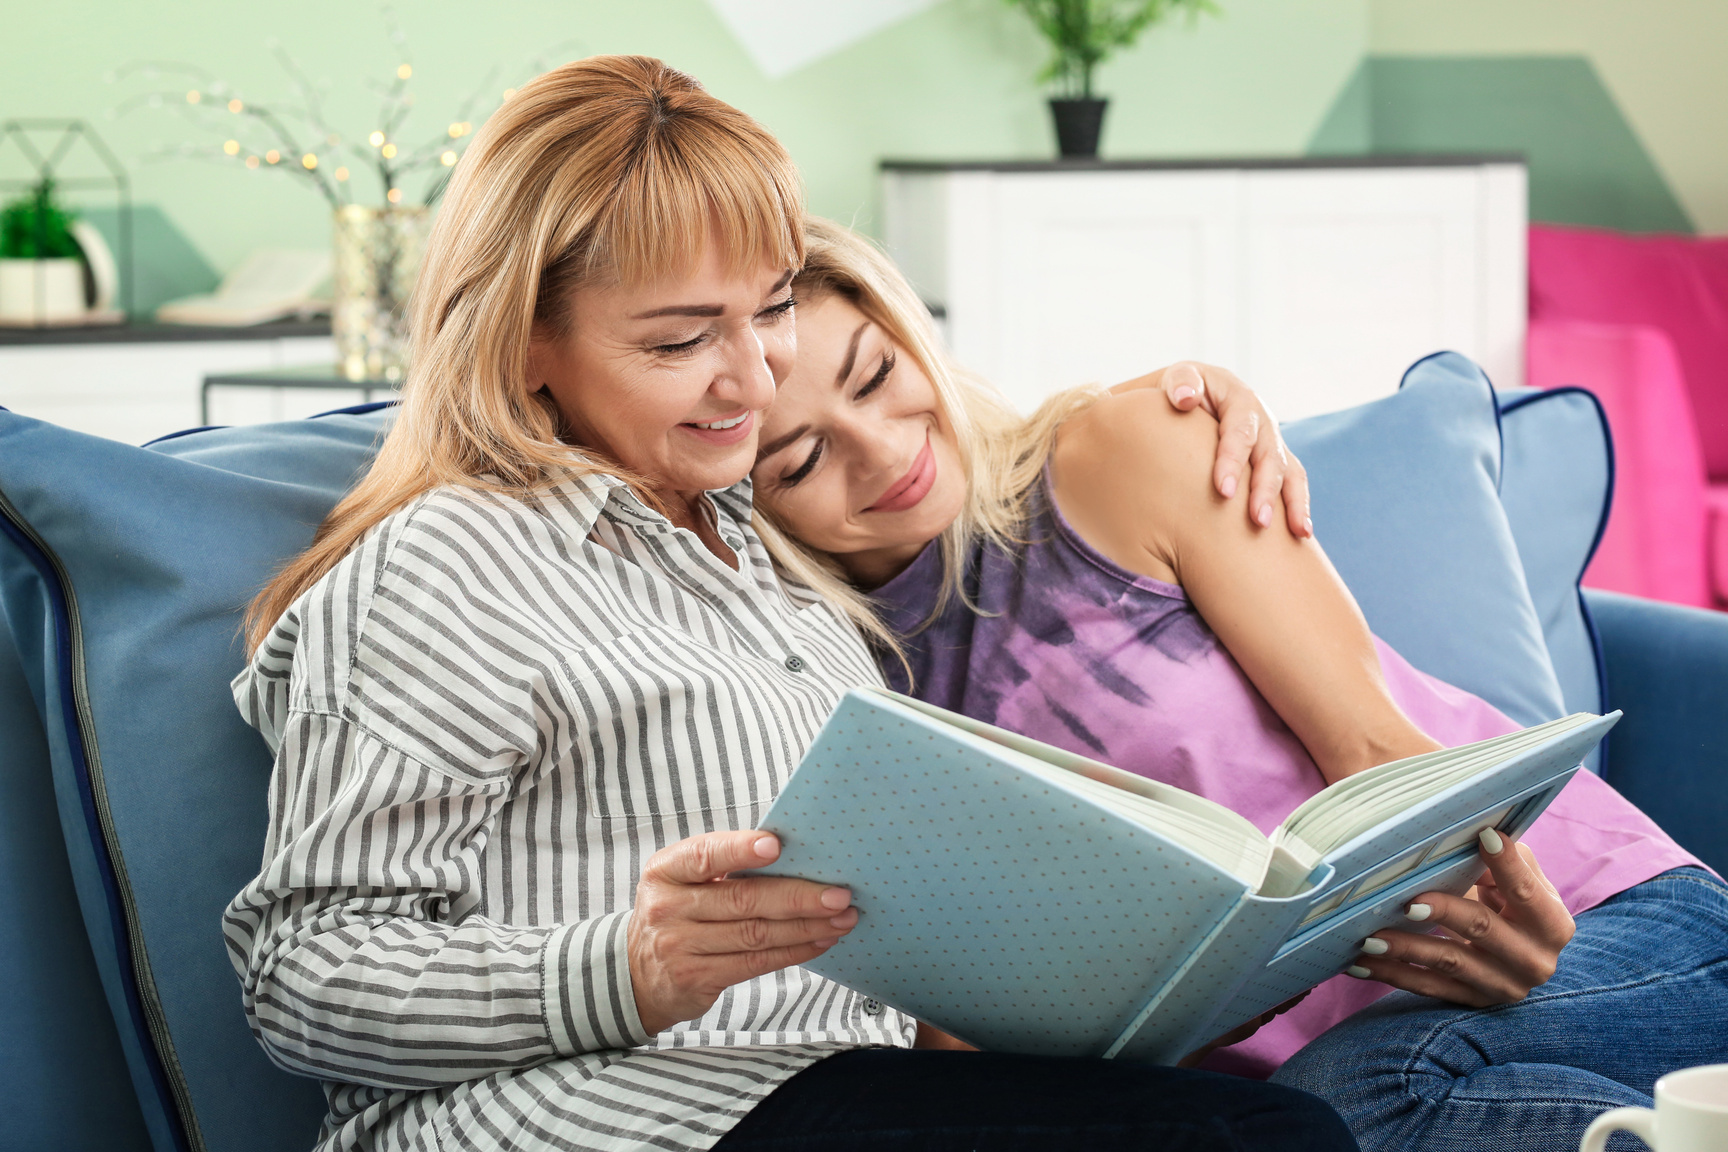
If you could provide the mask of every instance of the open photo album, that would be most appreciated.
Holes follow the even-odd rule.
[[[1466,892],[1482,873],[1477,834],[1490,827],[1516,840],[1536,819],[1620,715],[1577,714],[1501,737],[1380,765],[1335,783],[1303,803],[1270,835],[1213,801],[891,692],[865,687],[843,698],[760,825],[782,839],[782,855],[763,872],[849,886],[861,915],[857,928],[805,967],[991,1051],[1114,1057],[1167,1063],[1345,969],[1376,930],[1404,924],[1403,905],[1424,891]]]

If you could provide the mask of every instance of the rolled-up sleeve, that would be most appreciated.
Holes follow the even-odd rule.
[[[509,774],[472,779],[426,766],[340,715],[300,711],[289,716],[278,750],[263,870],[231,903],[224,918],[225,937],[242,982],[245,1007],[255,1033],[278,1064],[307,1075],[390,1088],[424,1088],[469,1080],[566,1056],[647,1042],[636,1010],[627,957],[628,908],[574,923],[537,927],[508,926],[478,915],[482,862],[491,819],[510,794]]]

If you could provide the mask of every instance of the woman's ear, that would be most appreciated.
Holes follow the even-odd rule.
[[[527,370],[522,383],[525,391],[530,395],[540,392],[545,388],[557,355],[556,346],[540,323],[532,325],[528,347]]]

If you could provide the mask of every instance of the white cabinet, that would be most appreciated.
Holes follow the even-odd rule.
[[[48,344],[0,344],[0,407],[87,433],[136,444],[199,424],[200,387],[206,374],[333,362],[333,344],[327,336],[279,336],[274,338],[76,342]],[[363,392],[277,388],[213,389],[209,422],[216,424],[236,424],[295,418],[363,401]]]
[[[1181,165],[1122,162],[1077,166],[888,164],[883,171],[887,247],[938,314],[956,356],[1028,409],[1055,389],[1087,381],[1111,383],[1176,359],[1193,358],[1225,365],[1246,378],[1284,419],[1334,410],[1395,391],[1402,369],[1429,352],[1451,347],[1481,361],[1499,386],[1522,384],[1525,317],[1525,172],[1516,160],[1450,160]]]

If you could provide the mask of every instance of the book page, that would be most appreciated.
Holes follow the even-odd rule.
[[[1274,843],[1296,842],[1322,857],[1366,832],[1436,796],[1465,779],[1498,766],[1521,752],[1597,718],[1590,713],[1577,713],[1555,721],[1488,740],[1379,765],[1331,785],[1297,808],[1274,835]]]

